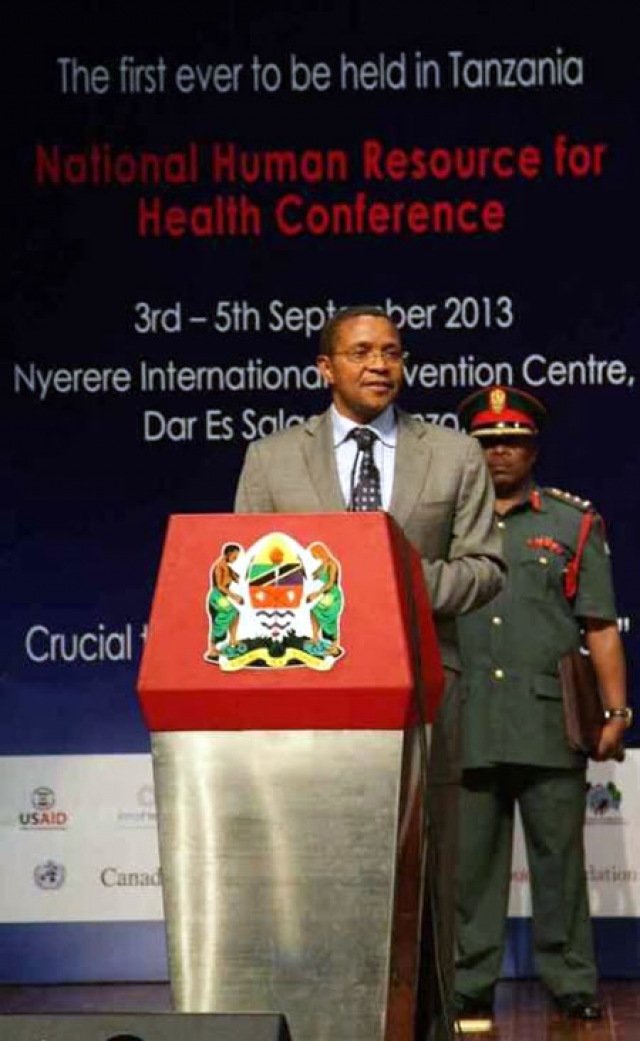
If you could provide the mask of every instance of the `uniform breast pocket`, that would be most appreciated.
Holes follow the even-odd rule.
[[[533,687],[536,697],[545,700],[560,701],[562,698],[562,690],[559,678],[551,676],[539,675],[534,678]]]
[[[542,554],[520,562],[515,571],[518,584],[518,591],[520,595],[531,600],[544,601],[552,595],[562,594],[564,562],[562,558],[552,554],[546,555]]]

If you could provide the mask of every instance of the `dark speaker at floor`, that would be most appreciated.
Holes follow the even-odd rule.
[[[120,1014],[78,1014],[56,1015],[0,1015],[0,1041],[292,1041],[284,1016],[269,1014],[146,1014],[142,1013]]]

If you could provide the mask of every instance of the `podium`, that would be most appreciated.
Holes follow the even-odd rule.
[[[151,735],[170,975],[174,1006],[178,1012],[284,1013],[294,1041],[370,1041],[412,1038],[420,954],[421,918],[424,901],[426,724],[433,719],[442,693],[443,675],[419,557],[389,515],[380,513],[180,515],[170,517],[138,682],[138,694]]]

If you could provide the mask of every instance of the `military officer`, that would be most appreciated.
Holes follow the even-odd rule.
[[[630,709],[626,708],[625,666],[602,520],[587,502],[556,489],[539,488],[532,474],[538,451],[538,434],[547,413],[534,396],[514,388],[498,386],[471,394],[458,409],[463,425],[481,444],[495,487],[497,520],[509,569],[506,585],[493,601],[457,620],[463,665],[461,826],[457,918],[456,1008],[460,1019],[492,1016],[494,987],[501,968],[510,879],[514,805],[519,805],[526,843],[532,891],[534,952],[540,977],[561,1012],[572,1019],[593,1020],[601,1018],[584,868],[583,834],[586,755],[572,748],[566,739],[558,664],[561,657],[580,646],[581,632],[594,664],[606,713],[593,758],[606,760],[619,752],[624,728],[630,724]]]

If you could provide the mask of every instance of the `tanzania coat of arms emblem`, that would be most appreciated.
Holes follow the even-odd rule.
[[[262,537],[245,550],[239,543],[225,542],[212,566],[206,605],[209,622],[209,639],[204,658],[225,671],[235,671],[245,668],[281,668],[303,666],[327,672],[345,652],[340,645],[340,618],[344,604],[340,564],[323,542],[311,542],[306,548],[286,534],[275,532]]]

